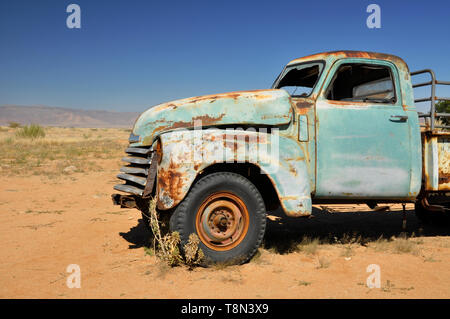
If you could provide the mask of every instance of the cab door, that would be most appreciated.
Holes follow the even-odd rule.
[[[329,198],[364,199],[369,198],[384,199],[398,199],[407,198],[410,188],[411,149],[407,114],[402,107],[398,72],[394,64],[387,61],[354,58],[339,60],[332,67],[317,100],[316,107],[316,198]]]

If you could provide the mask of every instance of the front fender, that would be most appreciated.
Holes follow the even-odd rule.
[[[279,135],[277,130],[273,128],[271,133],[264,129],[257,130],[253,129],[242,130],[238,129],[209,129],[205,130],[196,130],[174,131],[159,135],[162,147],[162,158],[157,170],[157,186],[158,208],[162,210],[173,208],[184,199],[198,174],[208,166],[218,163],[251,163],[260,167],[262,173],[267,174],[277,193],[282,207],[286,215],[294,217],[310,215],[312,210],[311,199],[310,180],[305,153],[300,144],[293,140]]]

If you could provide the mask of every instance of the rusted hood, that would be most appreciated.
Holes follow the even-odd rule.
[[[178,100],[162,104],[152,107],[141,114],[134,125],[133,134],[139,136],[139,141],[134,145],[149,145],[153,143],[155,137],[163,132],[183,128],[194,128],[194,123],[209,127],[218,127],[226,125],[264,125],[273,126],[287,124],[291,121],[293,114],[290,97],[286,91],[282,90],[257,90],[253,91],[244,91],[202,96]]]

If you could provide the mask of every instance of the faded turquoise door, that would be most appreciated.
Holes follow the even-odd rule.
[[[398,199],[407,198],[410,188],[411,150],[409,132],[409,123],[406,112],[403,111],[397,70],[395,65],[387,61],[352,58],[337,61],[331,69],[316,103],[316,160],[316,198],[375,198]]]

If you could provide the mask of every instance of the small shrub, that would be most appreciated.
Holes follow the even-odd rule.
[[[412,241],[405,238],[398,238],[400,239],[396,239],[393,243],[393,249],[395,253],[405,253],[418,254],[418,249],[415,242]]]
[[[297,246],[297,249],[308,254],[312,255],[316,253],[318,249],[319,243],[319,239],[317,238],[312,238],[305,236],[302,240]]]
[[[318,258],[319,266],[317,268],[321,269],[322,268],[328,268],[330,266],[331,262],[327,259],[324,257],[320,257]]]
[[[182,262],[182,258],[178,247],[180,242],[180,238],[178,233],[174,232],[170,234],[162,235],[158,218],[158,214],[156,210],[156,196],[149,202],[149,214],[150,226],[156,242],[153,242],[158,245],[155,250],[158,257],[165,261],[168,265],[172,266],[176,266]]]
[[[370,245],[375,251],[380,252],[387,252],[389,249],[390,244],[389,240],[384,238],[381,235],[377,240],[371,243]]]
[[[155,243],[157,246],[154,250],[157,257],[163,260],[168,265],[172,267],[185,263],[191,270],[195,266],[200,265],[200,264],[204,257],[202,250],[198,248],[199,240],[198,236],[194,234],[190,234],[187,244],[183,247],[185,252],[184,257],[182,256],[179,248],[180,244],[180,236],[178,232],[168,233],[162,236],[161,227],[166,228],[165,225],[161,225],[156,207],[156,197],[149,202],[150,226],[154,236]]]
[[[303,281],[304,280],[299,280],[298,283],[298,285],[303,286],[307,286],[311,285],[311,282]]]
[[[173,232],[166,235],[160,239],[158,247],[161,249],[157,252],[157,256],[166,262],[169,266],[173,267],[181,264],[183,261],[179,248],[180,241],[180,237],[178,232]]]
[[[146,254],[150,256],[154,256],[155,254],[154,250],[153,249],[153,248],[148,247],[144,247],[144,250]]]
[[[20,123],[11,121],[12,122],[8,122],[8,126],[11,128],[18,128],[22,125]]]
[[[12,137],[8,137],[3,141],[6,145],[10,145],[14,143],[14,139]]]
[[[417,246],[420,242],[420,240],[416,242],[416,241],[409,239],[406,237],[399,237],[397,238],[393,237],[389,239],[389,240],[381,237],[376,240],[369,245],[376,251],[379,252],[389,252],[399,254],[410,253],[414,255],[418,255],[420,251]]]
[[[349,245],[347,246],[345,246],[343,251],[341,252],[341,256],[348,258],[352,256],[353,255],[353,251],[351,246]]]
[[[192,233],[189,237],[188,242],[184,247],[185,261],[186,265],[190,268],[192,268],[195,266],[199,265],[204,258],[204,255],[201,249],[199,249],[198,245],[200,241],[199,240],[198,236],[196,234]]]
[[[29,138],[33,139],[37,138],[41,138],[45,137],[45,131],[41,126],[34,124],[30,124],[32,125],[27,125],[21,128],[16,132],[16,136],[22,138]]]

